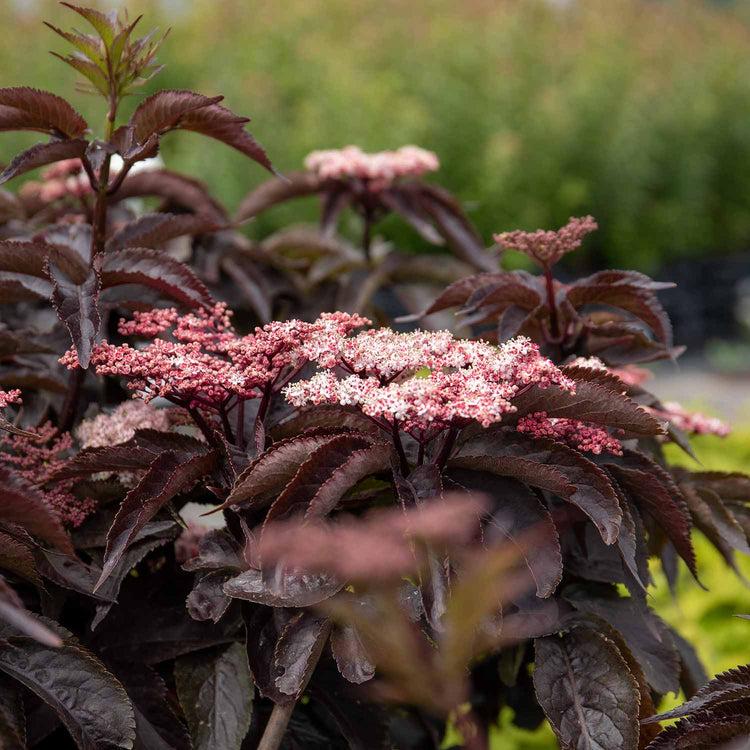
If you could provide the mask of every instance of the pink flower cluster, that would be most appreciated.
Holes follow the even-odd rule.
[[[579,247],[587,234],[597,229],[598,225],[591,215],[579,218],[571,217],[567,225],[556,231],[546,231],[540,229],[534,232],[515,231],[502,233],[493,235],[495,242],[509,249],[515,249],[529,256],[544,268],[548,268],[559,260],[567,253]]]
[[[355,406],[371,418],[397,424],[410,433],[421,433],[433,427],[440,429],[476,421],[485,427],[502,419],[502,415],[515,410],[510,400],[522,389],[535,384],[543,388],[554,384],[565,390],[574,391],[574,384],[550,361],[540,356],[537,345],[522,337],[511,340],[496,348],[482,341],[457,340],[447,331],[433,333],[421,331],[400,334],[387,329],[364,331],[351,339],[340,338],[333,349],[319,348],[311,358],[328,371],[287,386],[284,391],[288,401],[297,406],[326,403]],[[330,370],[337,366],[350,374],[340,378]]]
[[[141,401],[127,401],[120,404],[109,414],[101,413],[92,419],[84,420],[76,430],[76,435],[83,448],[106,446],[125,442],[134,436],[136,429],[153,429],[166,432],[171,426],[169,410],[156,408]]]
[[[678,402],[663,402],[663,410],[648,408],[648,411],[657,417],[668,420],[675,427],[686,432],[698,435],[714,435],[720,437],[727,437],[731,432],[731,427],[717,418],[711,417],[699,412],[688,412]]]
[[[55,201],[67,196],[78,197],[93,194],[88,177],[83,171],[82,162],[77,158],[59,161],[41,171],[42,182],[30,181],[24,185],[23,190],[26,194],[32,194],[39,197],[43,202],[48,203]]]
[[[368,189],[373,190],[385,189],[397,179],[406,176],[421,176],[427,172],[436,171],[439,167],[438,157],[432,152],[412,145],[402,147],[395,151],[385,151],[369,154],[354,146],[348,146],[342,149],[312,151],[306,158],[304,163],[306,168],[315,173],[322,179],[335,179],[356,178],[366,181]]]
[[[19,389],[13,389],[9,391],[0,390],[0,408],[6,408],[10,404],[18,404],[22,403],[21,392]]]
[[[548,418],[546,411],[532,413],[519,419],[516,429],[518,432],[527,433],[538,438],[547,438],[565,443],[581,451],[588,451],[598,455],[605,451],[617,455],[622,455],[622,446],[620,441],[610,435],[604,427],[572,419],[562,418]]]
[[[50,422],[38,429],[38,437],[32,438],[21,435],[12,435],[4,445],[4,450],[0,454],[0,463],[12,468],[17,474],[37,488],[46,502],[57,514],[61,520],[75,527],[79,526],[87,516],[95,510],[97,505],[96,500],[89,498],[79,499],[72,492],[75,480],[56,481],[51,487],[45,487],[54,473],[63,467],[67,460],[65,455],[72,447],[72,438],[68,432],[55,438],[55,429]]]
[[[246,336],[238,336],[231,325],[229,312],[224,304],[217,304],[213,310],[180,316],[175,309],[159,309],[135,314],[132,321],[120,321],[119,331],[123,335],[138,335],[155,340],[140,349],[127,344],[113,345],[105,341],[93,349],[91,359],[97,373],[126,377],[135,397],[147,402],[158,396],[188,407],[213,408],[226,405],[234,396],[239,401],[262,396],[267,388],[278,388],[308,360],[304,348],[314,339],[324,340],[345,336],[353,329],[369,323],[364,317],[342,313],[324,314],[312,324],[297,320],[271,323]],[[75,350],[71,349],[59,360],[71,370],[79,365]],[[174,341],[155,337],[170,330]]]

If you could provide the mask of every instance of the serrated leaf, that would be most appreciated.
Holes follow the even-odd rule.
[[[137,471],[147,468],[158,454],[154,452],[132,444],[133,440],[125,444],[88,448],[81,451],[69,460],[49,478],[56,481],[103,472]]]
[[[320,191],[325,183],[312,173],[299,171],[287,174],[284,178],[276,178],[263,183],[246,195],[241,201],[234,218],[235,222],[242,222],[253,217],[274,205],[295,198],[314,194]]]
[[[352,625],[343,624],[333,628],[330,639],[332,653],[339,671],[346,680],[355,684],[359,684],[369,681],[375,675],[375,665],[371,660],[356,628]]]
[[[649,326],[659,340],[668,348],[672,346],[672,327],[664,308],[652,292],[635,285],[602,283],[587,283],[587,279],[574,283],[567,291],[566,299],[576,310],[588,304],[596,304],[614,307],[637,317]]]
[[[18,176],[41,166],[64,159],[79,158],[84,155],[87,143],[84,139],[78,139],[60,140],[37,144],[25,150],[13,158],[9,164],[0,175],[0,185]]]
[[[214,469],[216,465],[216,454],[212,451],[203,455],[195,456],[185,461],[173,451],[165,451],[156,457],[136,487],[127,494],[108,533],[104,563],[101,576],[94,590],[98,589],[110,574],[135,536],[167,502],[184,490],[191,487],[197,480]]]
[[[235,643],[221,652],[204,652],[180,658],[175,664],[175,681],[179,698],[192,736],[194,750],[239,750],[250,725],[254,689],[248,665],[247,653],[243,645]]]
[[[211,218],[199,215],[187,214],[152,213],[142,215],[125,226],[106,241],[105,252],[110,253],[129,247],[155,248],[174,238],[186,235],[200,234],[216,230],[217,226]]]
[[[81,283],[77,283],[54,263],[49,262],[49,273],[53,283],[51,299],[53,306],[59,317],[69,331],[80,365],[84,369],[88,368],[91,354],[101,322],[98,306],[98,296],[101,286],[101,277],[95,266],[91,268],[87,277]]]
[[[409,322],[419,320],[428,315],[450,308],[464,305],[474,292],[500,282],[505,278],[507,272],[495,272],[476,275],[461,279],[448,286],[429,306],[419,313],[398,318],[395,322]]]
[[[542,638],[535,641],[535,660],[534,683],[538,700],[562,746],[566,748],[637,750],[639,732],[637,719],[639,704],[638,686],[614,643],[594,630],[576,629],[563,635]]]
[[[67,554],[75,555],[70,538],[63,528],[59,518],[47,504],[38,491],[31,486],[19,481],[6,469],[0,469],[0,522],[20,525],[29,533],[48,542]]]
[[[25,713],[22,690],[18,684],[4,674],[0,678],[0,734],[3,750],[27,750]]]
[[[26,637],[10,636],[11,648],[0,650],[0,670],[22,683],[53,709],[81,750],[99,750],[104,747],[131,750],[135,739],[135,723],[132,705],[120,683],[91,652],[75,641],[60,628],[65,642],[60,648],[51,648]]]
[[[672,692],[676,695],[679,690],[679,675],[680,671],[679,656],[667,627],[653,612],[636,604],[632,598],[609,596],[598,596],[595,591],[579,590],[566,592],[565,597],[577,610],[599,616],[620,633],[643,670],[648,682],[658,694]]]
[[[291,571],[280,566],[271,573],[252,568],[226,582],[223,587],[225,593],[229,596],[273,607],[305,607],[317,604],[329,598],[342,589],[344,583],[324,573],[309,574]]]
[[[336,468],[310,501],[305,515],[306,519],[320,518],[329,514],[336,506],[345,493],[351,489],[361,480],[374,473],[385,471],[389,468],[392,449],[391,444],[377,443],[352,452],[344,464]]]
[[[52,93],[27,87],[0,88],[0,130],[30,130],[48,133],[54,136],[62,135],[69,138],[77,138],[83,135],[88,127],[86,121],[72,107],[66,100]]]
[[[215,510],[228,508],[241,502],[251,501],[252,507],[267,507],[294,476],[306,458],[317,448],[342,435],[342,431],[334,428],[311,429],[300,435],[276,442],[254,460],[237,479],[227,500]]]
[[[714,715],[708,712],[701,712],[688,719],[683,719],[675,725],[667,728],[648,746],[648,750],[742,750],[750,731],[750,717],[742,714]]]
[[[563,475],[569,484],[569,488],[563,488],[559,495],[583,510],[595,524],[606,544],[615,543],[622,519],[622,512],[616,494],[605,472],[579,452],[560,443],[543,439],[536,439],[501,430],[485,431],[462,447],[462,452],[475,452],[480,446],[489,456],[510,457],[535,462],[540,466],[549,467]],[[533,486],[542,486],[533,481],[522,480]]]
[[[23,543],[7,534],[0,533],[0,568],[13,573],[30,582],[38,588],[42,588],[42,581],[37,570],[33,552],[28,545]]]
[[[629,398],[602,385],[580,380],[576,385],[576,393],[572,394],[553,386],[545,389],[536,386],[514,398],[513,403],[517,408],[516,416],[520,417],[531,413],[545,411],[549,418],[567,418],[604,425],[625,431],[626,436],[650,436],[664,433],[660,423]]]
[[[51,51],[51,54],[74,69],[88,79],[93,86],[105,97],[109,95],[109,82],[107,76],[98,65],[82,55],[76,53],[66,56]]]
[[[281,693],[296,699],[302,694],[310,678],[330,632],[331,624],[326,618],[310,610],[304,610],[295,614],[286,625],[277,642],[274,653],[274,669],[276,686]]]
[[[66,2],[61,2],[62,5],[76,12],[89,22],[99,35],[104,43],[107,47],[111,44],[117,31],[117,26],[112,15],[104,13],[95,9],[77,6]]]
[[[300,466],[292,479],[270,507],[264,522],[264,528],[271,521],[287,515],[290,511],[300,509],[304,512],[320,490],[333,476],[336,471],[348,461],[352,452],[372,446],[372,439],[366,436],[350,433],[338,435],[313,450]]]
[[[698,690],[696,694],[688,701],[676,708],[651,717],[643,722],[645,723],[663,721],[686,716],[707,709],[720,709],[724,703],[741,699],[750,698],[750,665],[745,665],[720,673]]]
[[[188,113],[206,106],[216,104],[224,98],[221,96],[209,97],[190,91],[170,89],[159,91],[142,101],[133,113],[128,124],[133,127],[136,140],[140,143],[145,142],[151,135],[164,133],[169,130],[180,126],[180,120]]]
[[[106,72],[106,62],[100,42],[93,36],[86,34],[66,32],[45,21],[43,23],[54,32],[74,46],[81,53],[100,66],[102,72]]]
[[[659,481],[655,479],[655,474],[645,470],[607,464],[607,468],[624,492],[642,509],[655,519],[674,546],[676,551],[683,559],[697,580],[697,571],[695,554],[690,537],[688,512],[678,489],[672,492]]]
[[[245,123],[249,122],[249,118],[240,117],[218,104],[214,103],[195,109],[185,111],[170,128],[193,131],[216,139],[234,148],[257,162],[269,171],[275,173],[273,167],[265,151],[245,128]]]
[[[476,229],[466,216],[459,202],[447,191],[434,184],[418,183],[414,188],[421,207],[430,217],[452,248],[456,256],[480,271],[495,271],[498,265],[498,260],[486,251],[481,237]]]
[[[103,289],[125,284],[137,284],[153,288],[165,295],[194,308],[199,307],[212,307],[214,303],[210,293],[189,267],[165,254],[155,250],[138,248],[128,248],[105,254],[101,270],[101,281]]]
[[[531,491],[519,482],[507,477],[497,476],[485,471],[472,471],[450,468],[448,476],[460,485],[472,491],[488,495],[493,501],[493,511],[486,521],[488,528],[485,534],[498,533],[512,544],[516,545],[534,580],[537,596],[544,598],[551,596],[562,578],[563,563],[557,530],[550,514]],[[533,545],[524,544],[523,539],[530,534],[534,534],[535,541]]]

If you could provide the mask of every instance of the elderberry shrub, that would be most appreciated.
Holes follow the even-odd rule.
[[[107,99],[104,136],[97,139],[67,100],[27,87],[0,89],[0,129],[41,131],[50,138],[12,159],[0,181],[46,166],[16,194],[0,191],[0,297],[5,305],[0,337],[0,627],[0,735],[4,747],[235,749],[437,747],[451,721],[469,748],[484,748],[502,705],[510,705],[522,727],[549,721],[563,747],[650,748],[704,747],[748,733],[747,672],[740,668],[709,683],[691,647],[648,606],[649,558],[657,557],[673,579],[679,559],[698,577],[690,531],[701,531],[732,566],[734,551],[748,552],[750,481],[745,475],[671,468],[661,448],[670,440],[690,452],[689,433],[727,435],[727,425],[652,396],[642,364],[680,355],[656,292],[668,287],[634,271],[603,271],[566,285],[553,278],[553,265],[598,227],[592,217],[573,218],[560,230],[496,234],[498,246],[528,254],[542,272],[504,271],[450,192],[421,178],[439,167],[437,156],[414,146],[369,155],[354,147],[312,153],[302,170],[255,186],[232,217],[198,181],[152,164],[164,135],[189,129],[218,139],[271,170],[271,162],[237,116],[211,98],[188,91],[160,91],[145,99],[125,124],[117,121],[121,99],[158,72],[151,35],[135,38],[136,21],[69,5],[96,33],[56,31],[77,49],[64,60],[89,80],[84,88]],[[255,243],[237,229],[242,222],[283,201],[314,194],[321,195],[320,227],[295,227]],[[389,212],[450,253],[416,256],[387,247],[372,232]],[[338,236],[339,218],[351,208],[363,228],[357,242]],[[659,697],[682,688],[690,700],[680,709],[657,716]],[[410,311],[399,322],[423,320],[426,328],[399,333],[388,318],[395,307]],[[453,307],[456,327],[475,338],[435,329]],[[691,716],[660,734],[659,720]],[[161,199],[156,211],[143,212],[142,197]]]

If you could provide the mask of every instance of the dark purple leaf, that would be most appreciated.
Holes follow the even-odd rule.
[[[642,273],[632,270],[604,270],[595,273],[588,277],[581,279],[577,283],[584,286],[604,284],[615,286],[631,286],[650,291],[658,291],[673,288],[677,285],[671,282],[659,282],[654,280]]]
[[[299,409],[289,418],[271,428],[270,432],[275,441],[287,440],[312,429],[349,430],[364,434],[375,435],[381,434],[380,428],[362,414],[353,409],[337,406],[321,405],[313,408]]]
[[[0,577],[0,619],[15,629],[44,645],[55,648],[62,645],[62,640],[34,615],[25,608],[22,601],[10,585],[6,582],[4,578]]]
[[[165,254],[155,250],[139,248],[128,248],[106,254],[102,263],[101,274],[102,289],[125,284],[138,284],[156,289],[163,294],[191,307],[213,307],[214,301],[206,288],[189,267]]]
[[[280,518],[299,508],[306,512],[312,501],[334,475],[336,471],[346,464],[353,452],[370,447],[373,441],[366,436],[352,433],[338,435],[311,451],[283,491],[272,504],[267,514],[264,527],[272,520]]]
[[[252,568],[224,583],[224,592],[229,596],[273,607],[305,607],[317,604],[329,598],[343,588],[344,583],[325,573],[304,573],[285,569],[280,565],[270,572]]]
[[[279,691],[275,683],[274,654],[280,633],[293,614],[293,610],[272,608],[242,603],[243,620],[245,624],[246,644],[249,665],[255,686],[263,697],[271,699],[275,703],[289,703],[292,699]]]
[[[675,725],[668,727],[648,746],[648,750],[742,750],[750,733],[750,719],[747,715],[747,704],[741,707],[742,713],[717,715],[711,712],[700,712],[688,719],[683,719]]]
[[[557,530],[549,513],[533,493],[521,483],[510,478],[481,471],[470,471],[451,468],[448,475],[462,487],[487,495],[493,500],[493,509],[486,522],[488,527],[485,535],[498,535],[516,545],[530,571],[536,586],[537,596],[545,598],[554,592],[562,577],[563,565]],[[534,544],[524,543],[530,535],[534,536]]]
[[[639,703],[638,685],[614,643],[594,630],[575,629],[560,636],[551,636],[535,640],[535,661],[534,682],[537,698],[562,746],[581,749],[608,748],[623,750],[637,750],[639,731],[637,718]]]
[[[339,671],[344,678],[350,682],[360,684],[372,679],[375,673],[375,667],[370,658],[355,627],[351,625],[337,625],[332,629],[330,641],[332,652]]]
[[[133,750],[194,750],[185,726],[175,715],[169,705],[167,686],[156,671],[149,667],[135,662],[113,664],[115,673],[125,688],[133,704],[136,724],[136,737]]]
[[[709,678],[693,646],[671,627],[670,634],[679,654],[681,667],[680,676],[680,686],[686,698],[690,699],[708,682]]]
[[[310,501],[305,518],[318,518],[328,515],[336,506],[345,493],[351,489],[361,480],[372,474],[388,470],[392,453],[391,444],[377,443],[358,450],[353,450],[346,462],[336,468]]]
[[[247,303],[254,311],[262,323],[269,323],[273,317],[271,296],[267,287],[267,282],[262,275],[249,264],[242,264],[229,257],[223,257],[221,261],[221,267],[232,279],[244,296]]]
[[[71,140],[54,140],[48,143],[37,144],[25,150],[13,158],[13,159],[0,175],[0,185],[18,176],[41,166],[64,159],[79,158],[83,156],[86,150],[87,142],[81,138]]]
[[[196,214],[188,214],[151,213],[142,215],[132,222],[128,224],[107,240],[104,252],[110,253],[129,247],[156,248],[174,238],[186,235],[194,235],[216,230],[218,228],[213,218]]]
[[[13,647],[0,650],[0,669],[26,686],[54,710],[81,750],[99,750],[104,747],[130,749],[135,739],[135,721],[132,705],[121,684],[92,653],[75,641],[68,632],[56,625],[55,630],[66,641],[60,648],[51,648],[26,637],[14,636],[9,639]]]
[[[644,723],[667,720],[686,716],[696,712],[708,709],[720,709],[725,702],[750,698],[750,665],[744,665],[719,674],[699,689],[689,701],[674,709],[651,717]]]
[[[302,694],[310,678],[328,638],[331,627],[330,621],[311,610],[303,610],[295,614],[284,628],[277,642],[274,654],[275,685],[282,694],[297,698]]]
[[[481,237],[473,225],[466,216],[461,206],[450,193],[433,184],[417,183],[415,191],[423,211],[429,215],[458,257],[479,270],[491,272],[497,270],[498,260],[487,252]]]
[[[51,301],[60,319],[66,326],[76,349],[78,361],[83,369],[88,369],[91,353],[98,333],[101,320],[98,307],[98,296],[101,286],[101,277],[96,267],[91,268],[87,277],[81,283],[77,283],[52,262],[49,262],[49,273],[53,283]]]
[[[674,491],[657,479],[658,475],[645,470],[630,468],[609,464],[607,468],[625,493],[634,500],[640,509],[645,511],[654,518],[697,579],[697,571],[694,551],[690,537],[689,514],[679,491],[675,486]]]
[[[245,124],[250,121],[249,118],[240,117],[218,104],[214,103],[184,112],[178,120],[169,129],[179,129],[193,131],[217,139],[239,151],[257,162],[271,172],[276,173],[265,151],[245,128]]]
[[[464,305],[474,292],[498,282],[505,278],[506,272],[497,272],[495,273],[486,273],[468,277],[455,282],[446,289],[435,299],[433,303],[420,313],[400,317],[395,322],[409,322],[419,320],[431,314],[450,308]]]
[[[254,690],[245,648],[243,644],[235,643],[221,651],[206,651],[179,658],[175,664],[175,681],[180,702],[190,730],[194,750],[239,750],[250,725]]]
[[[24,543],[4,533],[0,533],[0,568],[13,573],[30,582],[39,588],[43,586],[36,564],[30,541]]]
[[[218,226],[228,223],[228,216],[224,208],[212,197],[203,183],[168,170],[145,170],[136,174],[129,174],[116,194],[117,200],[133,197],[154,196],[161,197],[170,206],[170,210],[182,209],[211,218]]]
[[[72,557],[74,553],[70,538],[63,528],[59,518],[36,489],[31,486],[17,481],[9,470],[1,469],[0,474],[0,523],[19,525],[32,535],[40,538],[56,547]]]
[[[187,571],[197,571],[240,570],[245,567],[242,549],[233,537],[223,529],[212,529],[202,536],[198,543],[198,555],[184,563],[183,569]]]
[[[103,472],[137,471],[147,469],[156,456],[155,452],[133,445],[133,440],[125,444],[90,448],[82,450],[51,476],[52,481],[56,481]]]
[[[220,96],[210,98],[190,91],[169,89],[159,91],[142,101],[133,113],[128,124],[133,127],[135,138],[138,143],[143,143],[153,135],[160,135],[174,128],[180,127],[180,121],[187,113],[219,102],[224,98]]]
[[[513,404],[518,408],[517,417],[544,410],[550,418],[567,418],[604,425],[624,430],[627,436],[648,436],[662,434],[662,428],[659,422],[626,396],[615,392],[602,385],[585,381],[577,381],[575,395],[554,386],[544,389],[534,387],[513,399]]]
[[[410,190],[400,190],[397,186],[379,192],[379,199],[386,207],[399,215],[428,242],[434,245],[445,245],[445,240],[435,228],[431,222],[431,218],[414,199]],[[347,193],[342,194],[349,199]]]
[[[216,624],[226,612],[231,602],[231,598],[223,592],[223,584],[232,577],[231,573],[220,571],[206,574],[199,580],[187,598],[186,603],[188,612],[193,619],[200,621],[211,620]]]
[[[605,472],[579,452],[560,443],[548,440],[528,438],[519,434],[493,430],[481,434],[474,440],[469,440],[461,450],[475,452],[473,445],[481,445],[486,455],[502,457],[514,457],[551,468],[563,475],[569,484],[569,489],[558,494],[584,511],[595,524],[606,544],[612,544],[616,540],[622,518],[622,513],[616,494]],[[533,481],[522,480],[533,486],[543,486]]]
[[[235,215],[235,222],[241,222],[253,217],[270,207],[284,201],[317,193],[325,185],[315,174],[306,172],[295,172],[285,175],[284,179],[278,178],[267,181],[256,188],[244,197]]]
[[[136,487],[127,494],[116,516],[108,535],[107,546],[102,573],[95,590],[99,588],[114,569],[127,548],[139,532],[167,502],[184,490],[189,488],[200,478],[214,469],[217,462],[215,452],[195,456],[184,462],[175,452],[165,451],[156,457]]]
[[[595,592],[580,590],[565,594],[565,598],[579,611],[599,616],[620,633],[643,670],[648,682],[657,693],[662,694],[669,692],[678,693],[680,668],[679,655],[673,643],[667,626],[652,612],[635,604],[633,598],[620,598],[613,596],[597,596]]]
[[[88,126],[86,122],[71,106],[66,100],[49,92],[26,87],[0,88],[0,131],[15,130],[30,130],[48,133],[54,136],[62,135],[69,138],[77,138],[83,135]]]
[[[311,429],[300,435],[273,444],[249,465],[237,479],[229,496],[219,509],[223,509],[244,501],[252,500],[251,507],[267,507],[289,482],[313,451],[334,439],[343,435],[352,435],[352,433],[333,428]]]
[[[633,285],[615,285],[604,283],[586,285],[585,280],[572,285],[567,291],[566,299],[577,310],[586,305],[592,304],[603,305],[617,308],[633,315],[648,325],[660,341],[668,348],[672,346],[672,328],[669,319],[660,302],[652,292]]]

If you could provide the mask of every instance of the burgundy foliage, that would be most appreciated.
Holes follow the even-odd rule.
[[[669,467],[662,446],[671,440],[690,453],[689,433],[727,434],[727,426],[649,394],[641,364],[680,355],[656,292],[669,287],[634,271],[604,271],[565,285],[553,277],[553,265],[597,227],[591,216],[572,220],[561,230],[496,234],[499,245],[528,254],[543,272],[503,271],[452,194],[421,177],[439,168],[436,155],[415,147],[368,155],[354,147],[310,154],[304,171],[276,177],[251,191],[233,216],[196,180],[150,164],[167,132],[188,129],[219,140],[275,172],[264,150],[219,98],[172,89],[144,98],[126,124],[116,118],[120,99],[159,71],[152,34],[137,38],[135,21],[71,5],[95,33],[55,31],[77,50],[63,59],[87,79],[83,88],[107,100],[106,131],[100,140],[65,99],[27,87],[0,89],[0,130],[34,130],[50,137],[11,160],[0,183],[43,165],[39,180],[0,195],[0,674],[0,746],[11,748],[123,748],[188,750],[438,748],[450,720],[473,750],[484,748],[502,705],[513,707],[517,724],[528,728],[548,719],[563,748],[707,748],[710,738],[730,742],[750,728],[748,669],[733,670],[708,683],[692,647],[657,616],[647,599],[650,557],[674,572],[677,557],[699,578],[690,534],[698,530],[734,565],[734,552],[750,553],[750,476]],[[237,226],[274,204],[313,193],[322,199],[320,228],[293,227],[261,242],[251,242]],[[397,214],[444,254],[416,256],[379,245],[372,230],[387,213]],[[348,208],[362,217],[361,247],[337,235],[338,218]],[[680,709],[658,715],[660,696],[683,689],[690,700]],[[394,310],[427,327],[403,332],[389,326]],[[464,337],[436,328],[451,308]],[[659,720],[681,717],[681,722],[661,733]],[[146,196],[160,201],[152,212],[138,204]]]

